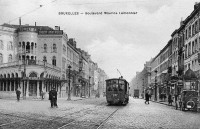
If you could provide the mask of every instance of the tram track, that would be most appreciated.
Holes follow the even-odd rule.
[[[113,112],[102,122],[100,124],[96,129],[100,129],[103,125],[104,124],[119,110],[119,108],[118,108]]]
[[[19,123],[20,122],[24,121],[28,121],[28,120],[37,122],[41,120],[41,119],[26,117],[21,116],[14,113],[4,113],[0,112],[0,114],[7,116],[13,117],[21,119],[21,120],[14,121],[6,123],[0,125],[0,127],[5,126],[11,124]],[[64,115],[60,116],[54,117],[51,119],[45,120],[48,121],[50,123],[55,121],[55,120],[59,121],[57,120],[62,119],[66,117],[67,116],[71,116],[75,114],[78,114],[82,112],[89,112],[94,111],[90,108],[95,108],[105,103],[100,103],[102,104],[99,104],[93,107],[90,107],[79,110],[72,113],[68,113]],[[72,121],[66,124],[68,124],[73,123],[75,120]],[[66,109],[64,110],[61,109],[60,111],[66,111]],[[47,117],[45,116],[39,116],[42,117]],[[84,116],[83,114],[82,118]],[[73,109],[72,107],[71,109]]]
[[[71,124],[77,121],[78,120],[74,120],[62,126],[57,128],[58,129],[62,129]],[[100,105],[96,105],[94,108],[96,109],[86,108],[91,110],[84,110],[87,112],[90,112],[98,110],[95,108],[99,106]],[[88,115],[90,115],[88,113],[85,115],[85,114],[81,116],[80,116],[76,118],[81,118],[85,116]],[[100,108],[102,108],[101,106]]]
[[[101,122],[99,123],[101,124],[91,125],[91,126],[97,129],[100,129],[103,125],[104,124],[119,110],[119,108],[118,108],[116,109],[107,117]],[[65,128],[71,124],[75,123],[75,122],[79,120],[74,120],[56,129],[61,129]],[[87,116],[85,115],[81,117]],[[86,114],[89,115],[91,114]],[[81,118],[80,116],[79,118]],[[96,109],[95,108],[95,110],[96,110]]]

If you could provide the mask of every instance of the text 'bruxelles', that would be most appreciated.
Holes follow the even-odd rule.
[[[130,14],[131,15],[139,13],[137,12],[133,12],[129,11],[131,12],[58,12],[59,15],[129,15]]]

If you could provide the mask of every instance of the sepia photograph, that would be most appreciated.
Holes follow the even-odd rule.
[[[200,0],[0,0],[0,118],[0,129],[200,129]]]

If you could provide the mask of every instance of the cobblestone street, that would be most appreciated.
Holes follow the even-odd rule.
[[[69,129],[74,128],[89,129],[87,128],[96,129],[133,129],[142,128],[147,129],[152,128],[152,129],[156,128],[183,129],[200,129],[200,114],[195,112],[184,112],[179,110],[175,110],[174,107],[152,102],[148,105],[144,105],[144,100],[140,99],[135,99],[130,96],[130,103],[125,106],[108,106],[106,102],[105,97],[103,98],[97,98],[83,99],[75,98],[71,101],[67,101],[64,99],[59,99],[58,102],[59,108],[55,108],[51,109],[50,104],[48,100],[40,101],[42,100],[21,100],[19,103],[15,100],[0,100],[0,111],[1,109],[0,118],[0,127],[4,129],[18,128],[21,129],[33,128],[50,129],[48,128],[57,129]]]

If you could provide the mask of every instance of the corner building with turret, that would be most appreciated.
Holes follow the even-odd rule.
[[[57,25],[54,29],[47,26],[38,26],[20,25],[16,25],[4,24],[0,26],[0,98],[11,98],[16,96],[15,90],[18,89],[21,91],[21,96],[25,98],[40,98],[42,91],[46,93],[46,97],[48,96],[48,92],[54,87],[55,87],[58,93],[59,97],[63,97],[67,96],[69,81],[69,73],[68,66],[71,65],[71,73],[74,74],[79,72],[79,52],[74,50],[73,48],[76,47],[76,41],[75,44],[68,44],[68,36]],[[75,77],[70,79],[75,80],[75,82],[78,82],[78,78]],[[73,77],[73,75],[70,76]],[[70,82],[73,83],[73,81]]]

